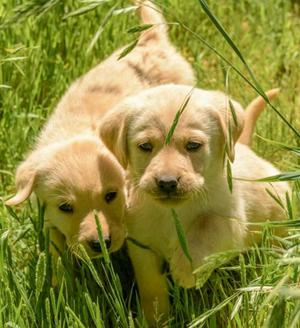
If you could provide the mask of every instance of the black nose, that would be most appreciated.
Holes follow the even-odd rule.
[[[99,240],[92,240],[88,242],[90,248],[95,252],[101,253],[102,249],[101,250],[101,245]],[[109,249],[111,245],[111,239],[112,238],[108,237],[104,239],[105,244],[107,249]]]
[[[178,182],[177,178],[173,176],[162,176],[157,179],[157,184],[160,190],[166,193],[168,193],[175,192],[177,188]]]
[[[107,249],[109,249],[111,245],[111,237],[110,236],[104,239],[105,243]]]

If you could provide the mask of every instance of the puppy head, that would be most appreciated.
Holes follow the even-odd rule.
[[[82,243],[91,257],[100,255],[101,250],[97,232],[97,228],[93,211],[97,212],[105,241],[109,251],[114,251],[121,247],[125,237],[125,229],[123,219],[125,207],[124,171],[112,154],[95,138],[75,138],[70,141],[64,142],[46,147],[33,153],[19,166],[16,176],[17,194],[5,203],[10,206],[18,204],[26,200],[33,191],[45,206],[45,226],[58,229],[65,237],[68,247],[75,247],[78,243]]]
[[[208,183],[215,181],[223,174],[225,145],[227,144],[228,130],[231,129],[230,134],[233,145],[241,132],[243,124],[243,110],[238,103],[230,101],[235,111],[234,118],[228,103],[227,95],[217,92],[194,89],[176,127],[170,142],[167,146],[165,140],[176,114],[191,91],[191,87],[175,85],[166,85],[150,89],[127,99],[119,105],[104,118],[100,127],[100,135],[103,141],[117,157],[123,166],[128,167],[134,185],[138,187],[140,191],[164,204],[172,203],[177,204],[193,195],[203,195]],[[232,161],[234,157],[234,147],[231,147],[229,154]]]

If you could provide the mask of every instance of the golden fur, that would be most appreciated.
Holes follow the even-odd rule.
[[[250,181],[233,180],[233,193],[230,192],[226,177],[226,161],[224,161],[224,149],[226,144],[228,157],[233,161],[232,172],[234,178],[247,179],[251,180],[277,174],[278,170],[269,163],[259,157],[246,145],[236,143],[244,125],[244,111],[240,104],[232,100],[237,119],[232,118],[227,96],[220,92],[192,89],[188,86],[166,85],[150,89],[128,98],[116,106],[101,122],[100,134],[102,139],[127,170],[130,183],[129,198],[129,208],[126,218],[126,222],[129,236],[148,248],[139,247],[134,243],[128,242],[129,251],[133,263],[142,303],[146,316],[150,323],[155,323],[155,315],[166,314],[170,308],[166,280],[161,270],[164,260],[169,263],[172,277],[182,286],[188,288],[195,285],[196,275],[193,271],[203,264],[205,257],[218,252],[234,249],[242,249],[257,240],[257,235],[249,223],[270,220],[282,220],[285,216],[284,210],[266,193],[269,184]],[[171,207],[175,209],[181,221],[187,239],[192,265],[184,255],[179,242],[171,212]],[[177,112],[190,94],[191,96],[182,114],[169,144],[164,142]],[[281,182],[271,187],[282,200],[289,189],[287,183]],[[246,111],[255,113],[257,102]],[[232,141],[230,147],[229,138],[229,125],[231,130]]]
[[[33,150],[17,169],[16,178],[17,194],[5,202],[10,206],[23,203],[33,191],[45,205],[45,225],[50,231],[53,252],[64,249],[66,244],[71,248],[79,243],[83,244],[90,256],[97,256],[100,252],[94,212],[98,213],[104,236],[110,251],[117,250],[123,243],[125,236],[124,218],[125,200],[125,184],[124,171],[115,158],[102,143],[95,131],[98,121],[104,113],[126,96],[154,85],[172,82],[194,84],[194,76],[190,65],[180,56],[169,42],[163,18],[158,10],[147,0],[141,7],[140,12],[141,19],[144,24],[155,24],[152,28],[142,33],[135,49],[122,59],[118,59],[124,48],[118,50],[102,63],[72,84],[57,106],[40,135]]]

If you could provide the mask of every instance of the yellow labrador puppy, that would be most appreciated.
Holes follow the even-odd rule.
[[[140,8],[141,22],[154,25],[142,33],[134,50],[120,60],[119,58],[124,48],[117,51],[102,63],[91,70],[72,85],[61,100],[40,135],[33,150],[17,169],[16,178],[17,194],[5,202],[10,206],[22,203],[34,192],[45,206],[45,227],[50,230],[50,236],[53,246],[52,252],[57,255],[55,250],[63,250],[67,246],[71,247],[82,243],[90,256],[98,256],[101,251],[93,212],[98,214],[107,248],[112,252],[121,247],[125,237],[124,217],[125,201],[125,187],[124,170],[103,144],[95,130],[96,123],[106,111],[126,96],[154,85],[165,83],[179,83],[194,84],[194,77],[191,67],[176,51],[169,41],[164,20],[158,9],[151,2],[145,1]]]
[[[128,242],[129,252],[133,263],[142,303],[146,316],[150,323],[155,323],[155,315],[166,314],[169,309],[169,300],[166,280],[162,272],[162,263],[168,261],[173,279],[186,289],[195,285],[195,278],[194,270],[203,264],[204,258],[215,253],[235,249],[242,249],[253,241],[252,231],[247,226],[248,222],[271,220],[280,220],[284,218],[284,210],[265,192],[269,184],[237,180],[233,180],[233,192],[229,191],[224,160],[224,149],[230,125],[233,146],[228,148],[228,155],[233,162],[232,173],[234,178],[255,179],[278,174],[278,170],[268,162],[260,158],[246,145],[236,143],[243,128],[244,118],[244,111],[240,104],[232,100],[236,115],[234,119],[229,108],[228,97],[221,92],[193,89],[189,86],[175,85],[164,85],[147,90],[125,100],[115,107],[101,122],[100,133],[103,141],[118,158],[123,167],[127,168],[130,182],[129,201],[129,208],[126,220],[129,236],[135,242]],[[183,252],[179,242],[171,210],[172,208],[176,211],[185,233],[192,262],[190,262]],[[181,107],[182,113],[170,142],[166,144],[166,138],[176,114]],[[281,182],[273,186],[279,196],[283,198],[288,190],[288,184]],[[248,124],[243,139],[248,142],[252,124]],[[261,106],[263,101],[259,100],[255,104]]]

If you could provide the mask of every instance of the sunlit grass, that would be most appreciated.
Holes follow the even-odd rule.
[[[0,111],[0,196],[6,196],[14,192],[14,169],[30,149],[41,127],[70,83],[119,47],[135,41],[136,36],[126,31],[139,23],[133,11],[121,10],[115,16],[111,10],[130,6],[128,2],[100,1],[83,2],[50,0],[19,2],[18,6],[11,0],[0,2]],[[0,206],[0,327],[145,327],[130,265],[124,251],[113,256],[112,261],[91,260],[83,254],[82,262],[72,259],[68,253],[52,269],[47,237],[42,234],[43,217],[41,208],[29,203],[15,210]],[[216,267],[208,281],[199,281],[199,290],[187,291],[170,284],[170,295],[173,303],[169,327],[298,327],[300,318],[299,256],[299,218],[296,207],[300,201],[299,182],[295,187],[294,198],[283,205],[287,208],[289,235],[284,238],[272,237],[272,226],[267,225],[263,233],[263,244],[228,261],[229,253],[208,260],[207,271]],[[300,4],[296,1],[283,0],[223,1],[208,1],[211,11],[218,19],[242,54],[262,89],[281,88],[281,95],[275,103],[276,107],[296,129],[300,127],[300,51]],[[199,87],[229,91],[231,96],[246,106],[257,94],[230,66],[235,67],[251,80],[247,68],[201,7],[198,1],[169,0],[160,2],[170,23],[170,29],[171,39],[195,68]],[[257,132],[262,138],[254,138],[254,149],[285,171],[299,172],[299,153],[300,141],[288,125],[283,123],[274,111],[267,109],[258,122]],[[60,283],[56,289],[51,286],[51,272],[54,268],[57,272]],[[229,64],[221,60],[200,38],[228,60]],[[274,246],[272,239],[284,247]],[[224,71],[229,73],[225,82]]]

